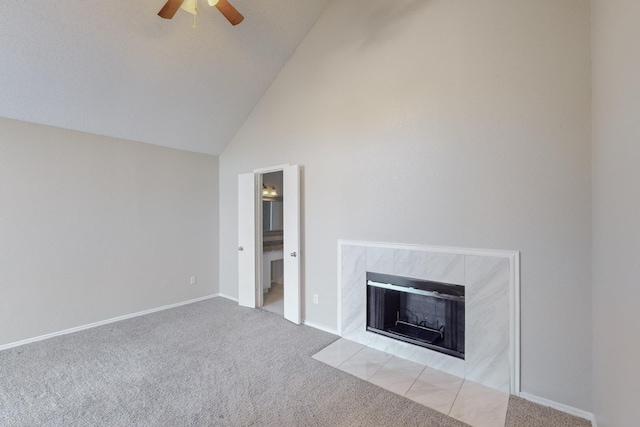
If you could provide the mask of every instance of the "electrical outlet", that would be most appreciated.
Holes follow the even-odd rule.
[[[191,276],[190,280],[190,284],[192,285],[196,284],[196,276]]]
[[[318,296],[319,295],[315,294],[313,296],[313,302],[314,304],[318,304]]]

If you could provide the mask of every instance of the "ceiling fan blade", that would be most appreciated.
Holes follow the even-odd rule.
[[[220,0],[214,5],[228,20],[234,26],[238,24],[243,21],[244,17],[239,13],[237,9],[230,4],[227,0]]]
[[[168,0],[158,14],[161,17],[167,19],[172,19],[175,14],[182,4],[184,0]]]

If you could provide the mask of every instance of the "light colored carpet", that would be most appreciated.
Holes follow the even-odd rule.
[[[337,338],[333,335],[305,326],[297,326],[272,313],[238,307],[235,303],[220,297],[0,352],[0,426],[374,426],[465,426],[462,423],[312,359],[313,355]],[[583,427],[575,419],[520,400],[511,401],[507,416],[507,426],[526,426]],[[559,415],[561,422],[549,417]]]

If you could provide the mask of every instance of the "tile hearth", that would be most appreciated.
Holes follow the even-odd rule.
[[[509,394],[446,373],[345,339],[341,338],[313,356],[313,358],[392,392],[403,396],[475,427],[504,427]]]

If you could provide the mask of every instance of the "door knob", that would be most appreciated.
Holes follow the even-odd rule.
[[[297,257],[297,253],[295,251],[291,253],[290,256],[293,257]]]
[[[238,251],[242,251],[245,249],[241,246],[239,246],[238,249]]]

